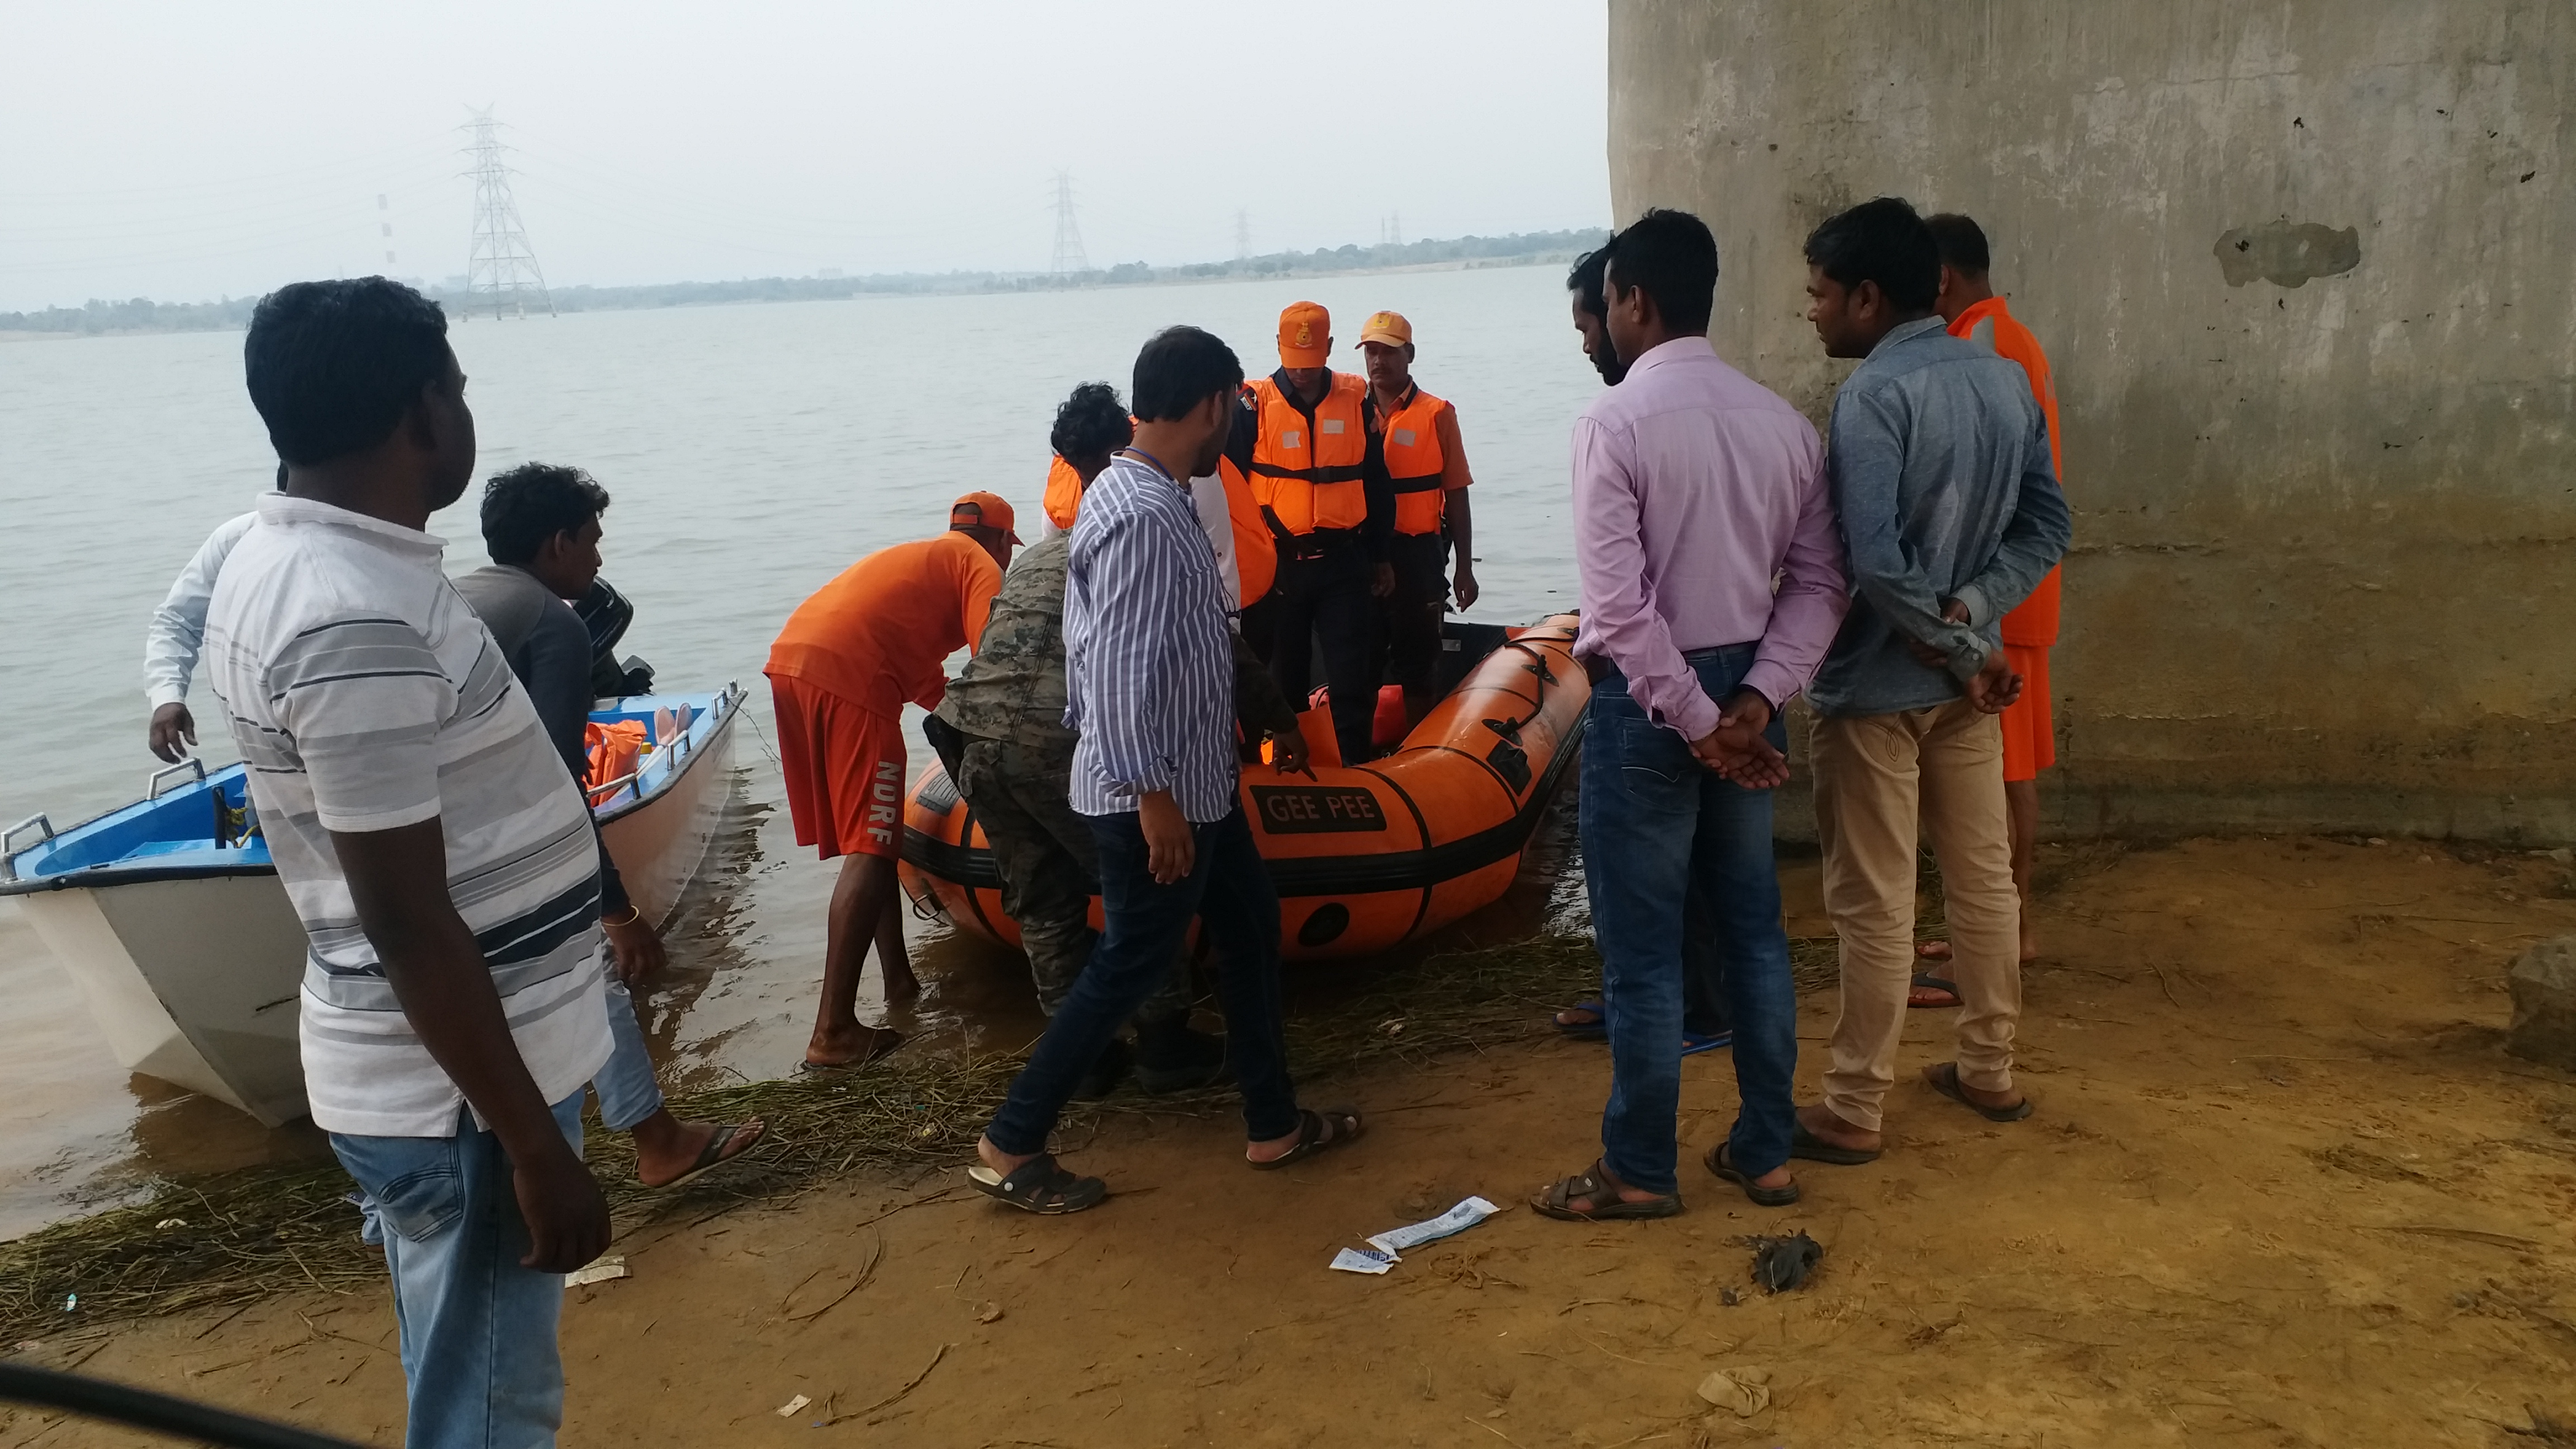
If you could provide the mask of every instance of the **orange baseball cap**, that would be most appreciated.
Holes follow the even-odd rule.
[[[1361,343],[1377,342],[1395,346],[1409,346],[1413,340],[1409,322],[1400,314],[1390,311],[1380,311],[1371,315],[1363,325],[1360,335]]]
[[[1008,536],[1008,541],[1017,546],[1023,542],[1014,531],[1015,517],[1011,505],[996,494],[986,491],[976,491],[960,496],[952,506],[949,529],[956,530],[981,526],[998,528]]]
[[[1299,301],[1286,308],[1280,316],[1278,343],[1282,366],[1293,368],[1321,367],[1327,365],[1330,340],[1330,318],[1326,308],[1313,302]]]

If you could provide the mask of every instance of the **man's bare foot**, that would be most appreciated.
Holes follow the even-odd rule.
[[[719,1146],[717,1138],[728,1129],[717,1123],[679,1119],[665,1107],[638,1125],[630,1132],[637,1151],[637,1177],[646,1187],[663,1188],[696,1171],[736,1158],[756,1144],[765,1133],[765,1124],[756,1118],[736,1126]],[[711,1145],[719,1149],[713,1162],[702,1161]]]
[[[986,1137],[979,1137],[977,1147],[978,1157],[982,1164],[1004,1177],[1042,1154],[1011,1154],[1003,1152]]]
[[[1847,1122],[1822,1103],[1799,1106],[1795,1112],[1797,1123],[1810,1136],[1828,1145],[1853,1151],[1875,1153],[1884,1149],[1884,1135],[1881,1131],[1864,1129]]]
[[[1579,1030],[1602,1026],[1605,1020],[1602,1014],[1589,1008],[1577,1006],[1555,1012],[1553,1019],[1558,1027],[1571,1030]]]
[[[804,1064],[811,1068],[843,1067],[871,1061],[891,1051],[905,1039],[902,1034],[887,1028],[872,1027],[854,1022],[844,1026],[818,1026],[810,1038]]]
[[[1345,1145],[1362,1134],[1365,1124],[1358,1113],[1347,1107],[1319,1111],[1301,1108],[1298,1128],[1282,1137],[1247,1142],[1246,1160],[1256,1167],[1273,1166]]]
[[[1950,942],[1945,939],[1928,939],[1919,941],[1915,944],[1915,953],[1918,960],[1947,962],[1952,959],[1953,954]]]

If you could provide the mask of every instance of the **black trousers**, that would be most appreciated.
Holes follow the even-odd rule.
[[[1395,592],[1379,602],[1388,680],[1414,690],[1431,686],[1438,658],[1448,588],[1446,575],[1448,540],[1439,533],[1415,535],[1397,534],[1391,542],[1390,557],[1395,573]]]
[[[1303,557],[1292,543],[1282,543],[1273,593],[1266,603],[1272,635],[1269,664],[1274,678],[1292,706],[1302,710],[1311,691],[1311,659],[1319,645],[1331,694],[1332,719],[1344,763],[1357,765],[1374,757],[1373,728],[1377,690],[1377,608],[1371,589],[1374,571],[1365,549],[1355,536],[1309,547]]]

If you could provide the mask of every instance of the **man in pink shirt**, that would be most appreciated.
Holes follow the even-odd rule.
[[[1741,1103],[1731,1134],[1704,1157],[1709,1169],[1767,1207],[1798,1200],[1789,1170],[1796,1008],[1773,856],[1771,790],[1788,778],[1780,710],[1802,690],[1829,648],[1849,604],[1845,574],[1816,431],[1795,409],[1718,358],[1706,338],[1718,268],[1715,240],[1696,216],[1658,209],[1617,235],[1608,267],[1606,330],[1629,372],[1577,421],[1573,439],[1575,532],[1583,618],[1575,650],[1590,669],[1593,693],[1581,765],[1580,829],[1614,1070],[1599,1161],[1532,1200],[1543,1215],[1586,1220],[1669,1216],[1679,1211],[1675,1145],[1681,1058],[1685,898],[1696,885],[1712,908]]]

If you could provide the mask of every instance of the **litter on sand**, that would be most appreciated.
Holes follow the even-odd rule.
[[[1697,1393],[1701,1398],[1720,1409],[1733,1412],[1739,1418],[1751,1417],[1768,1407],[1770,1402],[1769,1370],[1757,1366],[1711,1371],[1698,1386]]]
[[[1756,1250],[1753,1272],[1754,1281],[1771,1294],[1800,1288],[1823,1255],[1824,1249],[1803,1230],[1792,1236],[1754,1236],[1745,1240]]]
[[[1502,1210],[1481,1196],[1470,1196],[1438,1217],[1387,1231],[1366,1239],[1372,1248],[1397,1260],[1403,1251],[1465,1231]]]
[[[1391,1254],[1371,1249],[1340,1249],[1327,1267],[1332,1270],[1374,1275],[1382,1275],[1388,1272],[1399,1259]]]
[[[798,1394],[775,1411],[779,1418],[792,1418],[807,1407],[813,1402],[808,1395]]]
[[[623,1255],[608,1255],[595,1260],[591,1263],[566,1275],[564,1281],[567,1287],[582,1286],[629,1277]]]

